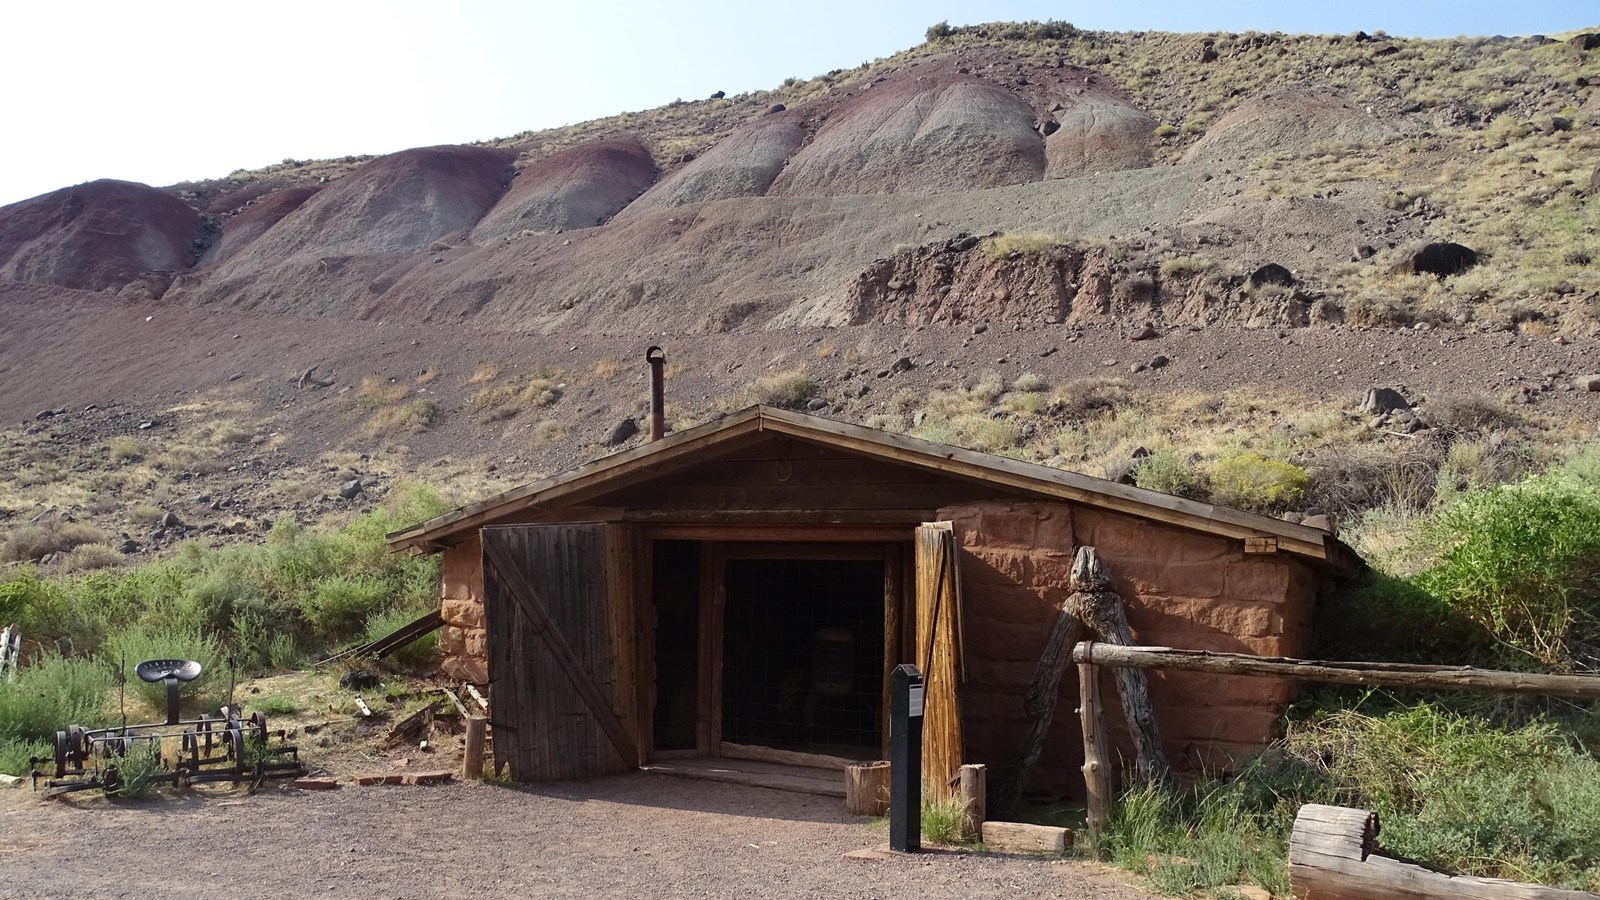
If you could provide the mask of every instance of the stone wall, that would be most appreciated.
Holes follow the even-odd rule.
[[[1020,702],[1067,588],[1071,559],[1077,545],[1095,546],[1126,605],[1135,640],[1144,644],[1267,655],[1304,656],[1310,641],[1310,621],[1319,585],[1306,565],[1285,555],[1245,555],[1241,541],[1193,533],[1132,516],[1066,504],[988,503],[941,511],[941,518],[953,519],[961,553],[967,672],[962,701],[969,759],[1002,766],[1019,742],[1028,722]],[[1272,738],[1293,686],[1283,679],[1150,671],[1151,697],[1167,753],[1178,769],[1225,767]],[[1076,716],[1077,684],[1075,666],[1063,679],[1055,720],[1030,786],[1047,792],[1081,791],[1081,740]],[[1118,715],[1109,728],[1115,749],[1131,759],[1131,743]],[[1101,689],[1111,709],[1121,710],[1110,671]]]
[[[488,670],[484,621],[482,555],[480,539],[475,535],[469,539],[450,547],[443,553],[441,617],[445,620],[439,636],[439,645],[443,658],[439,671],[448,677],[480,685],[488,683]]]

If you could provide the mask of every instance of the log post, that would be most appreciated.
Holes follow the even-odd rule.
[[[987,805],[987,787],[986,766],[982,764],[963,764],[959,771],[959,782],[958,795],[965,809],[962,832],[963,839],[972,840],[980,836],[986,819]]]
[[[480,716],[468,716],[466,726],[465,749],[463,765],[463,777],[473,779],[482,778],[484,766],[484,749],[487,718]]]
[[[889,786],[890,765],[888,761],[873,761],[851,764],[846,769],[846,782],[845,803],[847,811],[856,815],[879,817],[886,816],[889,810]]]
[[[1079,710],[1084,746],[1084,761],[1082,769],[1085,777],[1087,808],[1087,831],[1091,846],[1098,846],[1098,840],[1109,815],[1112,792],[1107,766],[1109,757],[1098,676],[1098,667],[1092,664],[1078,664],[1080,700]]]
[[[1125,646],[1133,646],[1131,630],[1128,625],[1122,601],[1113,590],[1110,578],[1092,547],[1080,547],[1073,564],[1072,579],[1075,591],[1066,604],[1104,642]],[[1141,669],[1117,668],[1115,675],[1126,719],[1135,745],[1137,770],[1141,778],[1158,784],[1170,784],[1171,770],[1162,745],[1148,696],[1148,682]]]

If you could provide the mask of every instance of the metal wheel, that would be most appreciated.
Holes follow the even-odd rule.
[[[63,778],[66,774],[69,755],[70,739],[67,731],[56,731],[54,741],[55,778]]]

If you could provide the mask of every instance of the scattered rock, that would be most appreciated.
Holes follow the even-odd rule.
[[[1136,363],[1131,365],[1129,370],[1131,374],[1137,374],[1145,371],[1150,367],[1145,363]]]
[[[339,496],[347,500],[356,498],[363,490],[361,479],[350,479],[342,484],[339,491]]]
[[[184,525],[174,512],[168,510],[162,517],[159,522],[160,526],[164,529],[183,528]]]
[[[18,776],[4,774],[0,774],[0,787],[15,787],[19,786],[23,783],[24,779]]]
[[[333,778],[308,778],[295,779],[292,783],[294,787],[306,790],[326,791],[339,788],[339,783]]]
[[[823,398],[817,397],[811,399],[807,404],[807,410],[814,412],[824,410],[829,406],[829,402]]]
[[[984,323],[974,324],[972,328],[972,334],[977,335],[983,334],[987,331],[989,326]],[[1596,173],[1600,173],[1599,169]]]
[[[1569,45],[1576,51],[1581,53],[1600,48],[1600,34],[1594,33],[1579,33],[1568,40]]]
[[[363,786],[382,785],[395,785],[402,784],[404,776],[398,773],[390,774],[378,774],[369,773],[365,774],[356,774],[354,777],[357,785]]]
[[[629,417],[623,419],[613,427],[606,437],[606,446],[616,446],[625,442],[639,433],[639,426],[635,418]]]
[[[1155,355],[1152,359],[1149,364],[1150,369],[1158,369],[1166,367],[1170,362],[1169,358],[1163,355]]]
[[[130,538],[123,541],[118,547],[118,551],[125,555],[137,554],[141,548],[139,542]]]
[[[774,114],[783,112],[787,110],[786,104],[778,103],[769,108],[767,114]]]
[[[1578,378],[1576,384],[1578,389],[1589,392],[1600,392],[1600,375],[1591,375]]]
[[[1135,341],[1141,341],[1154,339],[1158,337],[1159,333],[1152,322],[1148,322],[1137,332],[1131,336],[1130,340]]]
[[[1370,245],[1363,244],[1354,248],[1353,257],[1357,261],[1369,259],[1377,253],[1376,249]]]
[[[915,363],[908,357],[901,357],[892,364],[889,369],[890,373],[896,374],[910,371],[915,368]]]
[[[47,409],[41,411],[34,417],[36,421],[43,421],[52,418],[57,414],[53,409]]]
[[[724,99],[726,95],[724,91],[718,90],[710,95],[709,99],[713,100],[717,100]]]
[[[894,855],[891,850],[879,848],[865,848],[849,851],[843,854],[843,859],[858,861],[880,861],[892,859]]]
[[[1323,514],[1324,515],[1310,516],[1303,519],[1300,523],[1304,526],[1330,532],[1334,530],[1332,521],[1330,516]]]
[[[1371,387],[1366,393],[1359,407],[1360,412],[1372,415],[1384,415],[1399,410],[1410,410],[1410,405],[1403,396],[1395,389],[1384,387]]]
[[[344,674],[339,681],[340,687],[351,691],[369,690],[378,686],[381,682],[381,677],[374,673],[353,670]]]
[[[1295,285],[1295,279],[1291,272],[1284,266],[1274,263],[1269,263],[1260,267],[1250,275],[1248,281],[1251,286],[1257,288],[1267,285],[1289,287]]]
[[[1264,888],[1252,885],[1233,885],[1224,890],[1239,900],[1272,900],[1272,894]]]

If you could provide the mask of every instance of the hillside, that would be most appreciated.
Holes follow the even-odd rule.
[[[1529,321],[1585,333],[1600,317],[1599,214],[1590,199],[1600,149],[1600,55],[1583,36],[1422,40],[1353,36],[1110,34],[1035,23],[930,30],[929,42],[885,60],[752,94],[691,102],[468,147],[419,148],[374,159],[298,162],[131,197],[131,187],[95,182],[0,209],[0,275],[26,283],[116,291],[125,296],[261,313],[460,323],[545,333],[650,328],[695,332],[985,318],[1022,322],[1143,320],[1297,326],[1324,323],[1519,326]],[[1028,236],[981,278],[991,297],[959,296],[959,312],[944,308],[952,286],[927,279],[891,290],[861,287],[894,256],[897,269],[966,234]],[[1476,265],[1447,279],[1415,274],[1414,252],[1429,242],[1456,242],[1476,252]],[[1017,305],[991,298],[1039,280],[1060,282],[1049,302]],[[1247,279],[1268,263],[1287,271],[1264,289]],[[1041,249],[1089,261],[1062,267]]]

